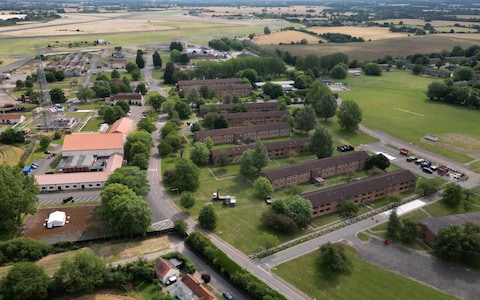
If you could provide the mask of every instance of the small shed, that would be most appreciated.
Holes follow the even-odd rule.
[[[66,221],[66,213],[61,211],[55,211],[50,214],[48,219],[47,222],[47,228],[51,229],[49,228],[64,226]]]

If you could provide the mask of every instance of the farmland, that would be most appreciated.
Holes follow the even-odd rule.
[[[25,151],[21,148],[13,146],[5,145],[0,145],[0,165],[5,164],[12,166],[14,166],[18,164],[24,152]]]
[[[371,40],[380,40],[406,37],[407,33],[398,33],[390,32],[388,27],[365,27],[343,26],[337,27],[311,27],[307,29],[318,34],[331,33],[338,33],[350,35],[354,37],[362,38],[366,41]]]
[[[290,31],[282,31],[273,33],[266,35],[259,35],[254,37],[253,42],[262,45],[274,45],[282,43],[282,44],[299,43],[303,39],[307,40],[308,44],[317,44],[320,39],[317,37],[302,32],[294,31],[288,30]]]

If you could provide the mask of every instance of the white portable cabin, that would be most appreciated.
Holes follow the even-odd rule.
[[[61,211],[55,211],[50,214],[48,219],[47,222],[47,228],[51,229],[49,228],[64,226],[66,221],[66,213]]]

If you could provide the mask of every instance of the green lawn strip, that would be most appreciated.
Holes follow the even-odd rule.
[[[82,131],[85,132],[96,132],[99,130],[100,126],[100,124],[104,123],[104,121],[102,117],[99,117],[95,118],[91,118],[83,128]]]
[[[357,235],[358,238],[362,241],[368,241],[370,238],[370,236],[362,232],[359,232]]]
[[[341,99],[352,99],[359,104],[363,112],[363,124],[369,128],[383,131],[411,143],[439,153],[446,156],[463,162],[471,160],[468,156],[456,153],[451,150],[445,150],[443,146],[425,143],[423,138],[427,134],[439,136],[442,143],[442,135],[461,133],[479,139],[478,130],[472,125],[479,116],[475,110],[463,107],[428,101],[425,94],[430,83],[441,79],[419,76],[415,76],[409,71],[395,70],[391,72],[385,72],[379,77],[364,76],[348,77],[346,81],[352,90],[348,92],[339,92]],[[455,145],[465,148],[469,145]],[[443,125],[448,121],[448,126]]]
[[[456,214],[460,214],[469,212],[473,212],[480,211],[480,202],[478,198],[480,197],[476,196],[473,200],[472,203],[475,205],[471,205],[467,211],[463,205],[459,205],[458,207],[454,208],[451,207],[447,205],[443,202],[442,201],[438,201],[432,204],[430,204],[424,207],[424,210],[429,213],[432,217],[437,217]]]
[[[476,161],[478,162],[475,162],[471,164],[470,163],[470,167],[472,167],[474,171],[474,172],[479,173],[480,173],[480,161]]]
[[[356,251],[353,247],[344,246],[348,257],[352,261],[351,272],[337,275],[328,275],[319,264],[319,251],[315,251],[280,265],[271,270],[277,275],[301,290],[313,299],[368,299],[372,300],[377,299],[381,300],[386,299],[408,299],[413,300],[434,299],[438,300],[443,299],[457,299],[453,296],[449,295],[413,280],[383,269],[356,258]]]

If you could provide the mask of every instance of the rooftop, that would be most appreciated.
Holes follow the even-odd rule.
[[[35,175],[35,178],[39,186],[46,185],[52,185],[56,184],[60,185],[65,184],[75,184],[104,182],[108,179],[109,175],[114,172],[79,172],[77,173],[65,173],[49,174],[45,174]]]
[[[195,132],[195,139],[197,140],[201,138],[205,138],[209,136],[216,136],[232,134],[239,134],[249,132],[255,132],[266,131],[276,129],[280,130],[285,129],[291,129],[289,123],[284,122],[280,123],[275,123],[259,125],[248,126],[238,127],[233,127],[220,129],[208,130],[204,130]]]
[[[437,235],[440,229],[447,227],[450,225],[462,225],[469,221],[480,225],[480,212],[472,212],[470,213],[460,214],[429,218],[418,220],[419,223],[425,226],[435,235]]]
[[[120,118],[120,119],[113,123],[109,132],[111,133],[115,133],[119,132],[125,134],[127,134],[132,130],[133,120],[128,118],[123,117],[125,118]]]
[[[102,133],[73,133],[75,134],[65,135],[62,151],[73,151],[96,150],[123,149],[123,143],[124,141],[122,133],[110,133],[106,134]]]

